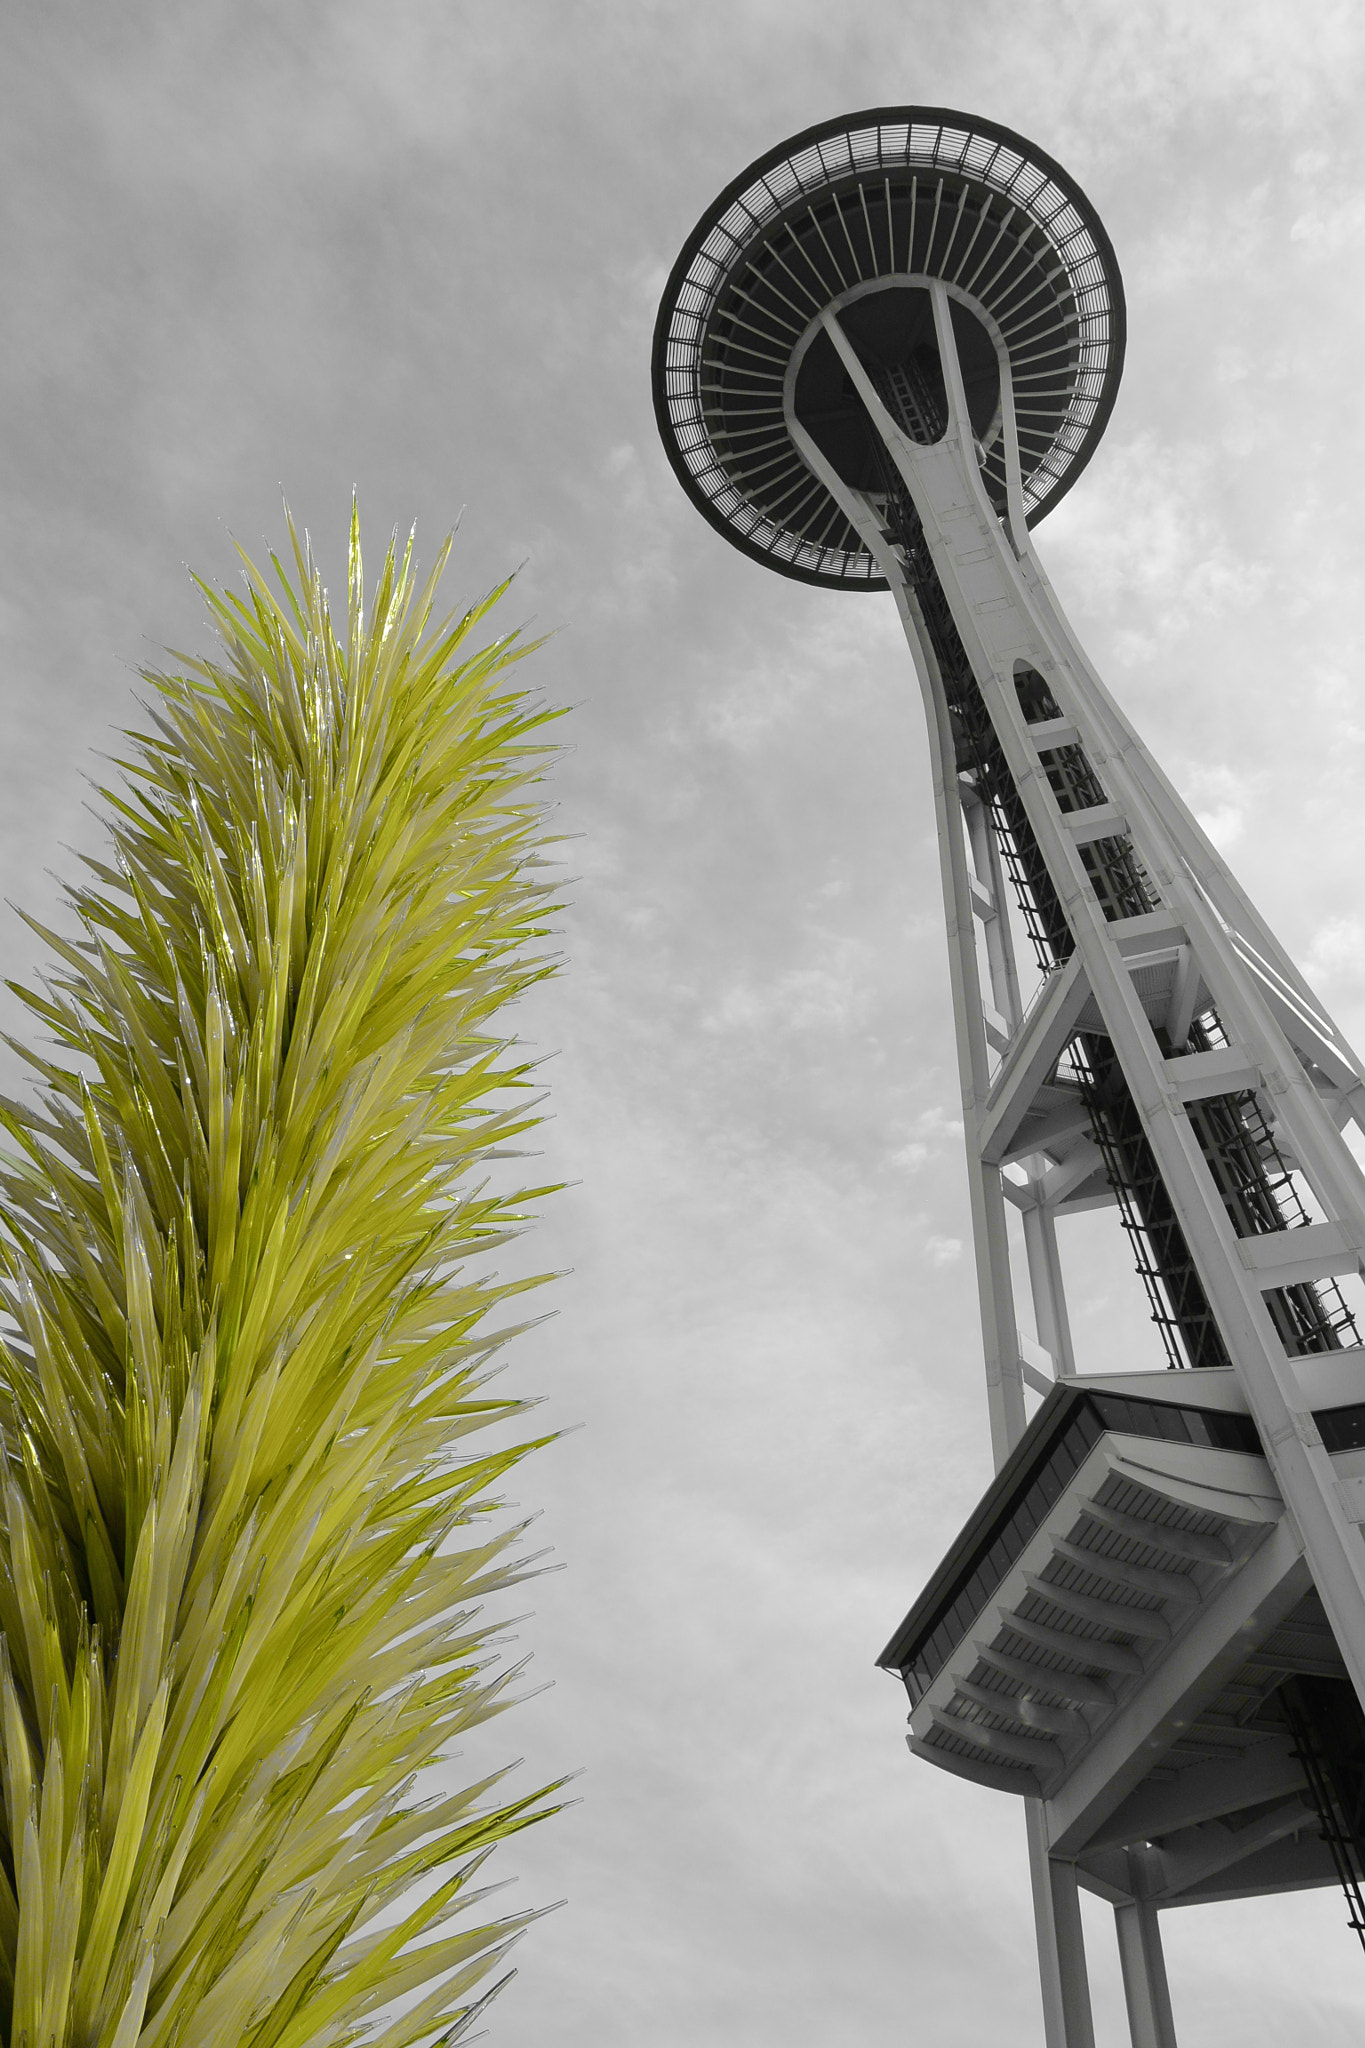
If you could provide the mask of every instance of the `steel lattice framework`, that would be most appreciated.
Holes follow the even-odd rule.
[[[1085,657],[1038,560],[1030,530],[1090,459],[1114,403],[1124,347],[1123,295],[1114,253],[1092,206],[1062,168],[1009,130],[942,108],[862,112],[804,133],[758,160],[718,198],[682,249],[655,327],[654,394],[665,449],[693,503],[735,547],[786,575],[835,589],[890,590],[902,620],[929,720],[995,1478],[880,1656],[907,1688],[913,1753],[1026,1803],[1048,2048],[1094,2048],[1077,1886],[1114,1903],[1134,2048],[1174,2048],[1156,1915],[1169,1906],[1340,1881],[1365,1937],[1365,1351],[1346,1295],[1365,1275],[1365,1181],[1343,1131],[1365,1128],[1365,1071]],[[1110,1205],[1129,1239],[1171,1371],[1107,1372],[1074,1356],[1060,1248],[1068,1217]]]

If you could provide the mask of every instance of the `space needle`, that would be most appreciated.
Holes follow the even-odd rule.
[[[1019,1801],[1026,1816],[1047,2048],[1094,2048],[1078,1889],[1112,1903],[1134,2048],[1174,2048],[1158,1916],[1186,1904],[1338,1883],[1365,1942],[1365,1358],[1350,1305],[1365,1255],[1365,1182],[1345,1133],[1365,1126],[1365,1070],[1104,686],[1064,615],[1033,545],[1034,527],[1080,477],[1112,412],[1126,341],[1123,290],[1111,241],[1078,184],[1043,151],[999,124],[948,109],[894,106],[821,123],[766,153],[726,187],[684,244],[659,310],[653,357],[655,411],[672,468],[697,509],[737,549],[785,576],[842,592],[889,593],[901,618],[928,719],[995,1477],[879,1657],[907,1690],[912,1757]],[[1103,1205],[1128,1239],[1167,1363],[1132,1373],[1075,1352],[1063,1279],[1069,1219]]]

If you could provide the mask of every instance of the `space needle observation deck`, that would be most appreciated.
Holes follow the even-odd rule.
[[[1030,526],[1070,488],[1095,448],[1113,405],[1123,361],[1125,320],[1121,280],[1108,236],[1079,188],[1054,161],[1005,129],[940,109],[888,109],[808,131],[761,158],[724,191],[684,245],[663,298],[654,342],[654,401],[666,452],[697,508],[739,548],[788,575],[825,585],[884,591],[887,579],[845,505],[812,471],[802,451],[806,435],[846,484],[876,496],[882,477],[882,447],[833,340],[836,320],[888,404],[916,438],[930,438],[946,407],[930,291],[937,284],[947,299],[983,481],[996,512]]]

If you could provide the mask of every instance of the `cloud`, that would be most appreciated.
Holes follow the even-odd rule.
[[[1335,177],[1321,181],[1312,206],[1297,217],[1290,228],[1290,239],[1315,260],[1338,258],[1345,251],[1365,243],[1365,197],[1351,190],[1342,190]]]
[[[1365,986],[1365,921],[1358,914],[1336,916],[1318,928],[1311,941],[1305,961],[1305,972],[1310,982],[1335,991],[1353,991]]]
[[[1233,845],[1241,836],[1246,816],[1241,806],[1236,804],[1227,804],[1211,810],[1201,810],[1196,813],[1200,824],[1216,846],[1224,850]]]
[[[846,1035],[866,1018],[869,1000],[869,982],[866,974],[858,975],[848,947],[843,948],[850,971],[819,967],[794,968],[764,988],[751,982],[732,985],[723,992],[718,1003],[699,1017],[699,1029],[714,1034],[782,1031],[830,1030]]]
[[[929,1163],[950,1154],[956,1158],[962,1141],[963,1127],[961,1120],[951,1115],[941,1105],[932,1105],[918,1113],[910,1125],[905,1137],[888,1155],[888,1163],[904,1171],[915,1173]]]
[[[1191,805],[1199,822],[1220,850],[1228,849],[1242,837],[1249,806],[1253,806],[1266,780],[1265,775],[1231,768],[1225,764],[1197,761],[1185,770],[1183,793]]]
[[[1358,404],[1361,9],[1320,0],[1306,33],[1279,0],[984,0],[970,8],[700,0],[685,15],[657,0],[512,0],[483,11],[432,0],[173,9],[133,0],[115,9],[15,9],[1,150],[9,212],[0,354],[7,776],[0,828],[8,891],[51,918],[44,868],[80,835],[86,748],[132,714],[127,667],[159,644],[204,645],[182,563],[231,580],[230,534],[277,537],[281,477],[338,587],[351,485],[373,531],[417,518],[424,555],[466,502],[453,576],[471,597],[530,554],[511,604],[561,632],[522,673],[575,711],[575,752],[554,774],[573,885],[564,979],[531,995],[512,1020],[554,1062],[544,1175],[574,1183],[510,1257],[569,1270],[555,1323],[531,1333],[503,1384],[551,1394],[555,1422],[590,1421],[521,1484],[568,1571],[540,1583],[522,1642],[557,1687],[488,1732],[490,1766],[522,1747],[540,1775],[590,1763],[578,1814],[498,1852],[529,1904],[568,1895],[569,1910],[531,1931],[490,2027],[497,2048],[589,2039],[600,2048],[823,2048],[905,2035],[956,2048],[1038,2032],[1021,1822],[1014,1806],[906,1759],[903,1701],[870,1662],[990,1477],[946,968],[919,695],[889,602],[810,591],[740,558],[694,513],[655,440],[647,360],[656,293],[701,208],[761,149],[829,113],[909,93],[1015,124],[1081,179],[1112,233],[1129,286],[1126,381],[1097,459],[1040,531],[1040,549],[1098,664],[1276,917],[1301,920],[1311,972],[1333,991],[1362,987],[1354,506],[1365,428]],[[1178,2006],[1206,2048],[1263,2048],[1301,2032],[1310,1978],[1315,2042],[1358,2034],[1358,1970],[1332,1894],[1166,1916]],[[1082,1354],[1114,1363],[1151,1328],[1111,1213],[1094,1212],[1064,1248]],[[1121,1998],[1108,1934],[1093,1946],[1101,2038],[1119,2038]]]
[[[1106,451],[1107,493],[1101,506],[1078,504],[1074,493],[1050,522],[1044,546],[1050,554],[1058,544],[1065,552],[1066,574],[1083,588],[1088,608],[1112,619],[1124,636],[1126,660],[1143,658],[1187,629],[1198,615],[1219,613],[1256,591],[1255,573],[1223,523],[1211,449],[1165,439],[1151,426],[1116,435]]]

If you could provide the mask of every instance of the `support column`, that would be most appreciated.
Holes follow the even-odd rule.
[[[1041,1801],[1025,1801],[1046,2048],[1096,2048],[1075,1865],[1049,1856],[1045,1821]]]
[[[963,801],[963,815],[975,872],[980,885],[988,891],[994,908],[992,914],[982,920],[994,1006],[1013,1032],[1019,1024],[1023,1008],[1006,911],[1007,885],[996,837],[982,803],[974,797],[969,798],[958,784]]]
[[[1056,1372],[1060,1375],[1076,1371],[1056,1231],[1055,1218],[1051,1211],[1038,1206],[1023,1212],[1023,1225],[1030,1281],[1039,1341],[1052,1355]]]
[[[1132,2048],[1177,2048],[1177,2044],[1158,1922],[1157,1908],[1145,1899],[1136,1899],[1115,1908],[1116,1929]]]

